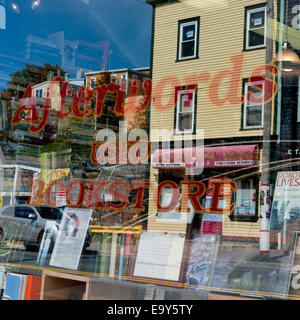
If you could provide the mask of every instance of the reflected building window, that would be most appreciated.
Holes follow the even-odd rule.
[[[6,28],[6,11],[5,7],[1,4],[0,5],[0,29],[5,30]]]

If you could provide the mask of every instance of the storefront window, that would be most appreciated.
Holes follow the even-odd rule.
[[[299,299],[300,173],[299,8],[299,0],[243,0],[221,1],[117,0],[113,2],[88,0],[0,0],[0,299],[6,300],[138,300]],[[106,314],[121,315],[114,308]]]

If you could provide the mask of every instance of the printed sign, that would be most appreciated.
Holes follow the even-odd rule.
[[[215,234],[220,235],[222,234],[223,218],[223,214],[206,213],[206,211],[203,215],[200,231],[199,233],[204,234]],[[230,187],[224,186],[220,194],[223,195],[227,195],[227,197],[223,199],[219,199],[218,208],[224,208],[224,214],[229,214],[229,208],[231,201],[231,191]],[[205,208],[209,208],[211,203],[212,195],[212,186],[209,180],[206,195]],[[221,178],[217,180],[226,181],[232,181],[228,178]]]
[[[184,246],[185,236],[184,234],[176,233],[152,232],[142,232],[140,239],[134,272],[134,276],[160,279],[178,281],[180,273],[181,263]]]
[[[222,234],[223,216],[222,214],[214,214],[204,213],[201,225],[200,232],[202,234],[215,234],[220,235]]]
[[[59,188],[56,194],[56,206],[58,207],[67,205],[66,204],[66,193],[65,189],[60,188],[60,190]]]
[[[254,216],[256,212],[256,205],[255,200],[256,190],[254,189],[238,189],[236,193],[236,205],[234,213],[235,215]]]
[[[88,229],[91,216],[92,210],[85,209],[71,208],[66,208],[60,224],[59,230],[50,261],[50,265],[76,270],[77,270],[83,247]]]

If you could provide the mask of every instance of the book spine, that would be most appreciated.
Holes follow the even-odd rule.
[[[120,280],[122,278],[123,270],[124,251],[125,239],[125,234],[121,234],[121,240],[120,257],[119,266],[119,270],[118,275]]]
[[[125,237],[125,241],[124,258],[124,263],[123,272],[123,276],[128,276],[128,270],[130,258],[131,248],[131,242],[132,234],[128,233]]]
[[[103,236],[101,248],[101,252],[100,269],[100,274],[104,275],[105,274],[106,260],[107,241],[107,235],[105,234],[103,234]]]
[[[107,242],[105,254],[106,256],[106,260],[105,271],[104,271],[107,276],[109,273],[110,264],[111,252],[112,235],[113,234],[108,234],[107,237]]]
[[[132,250],[130,260],[129,272],[129,276],[133,276],[134,272],[135,263],[136,259],[137,249],[138,245],[139,235],[134,235],[132,241]]]
[[[32,289],[32,285],[33,277],[32,275],[28,275],[27,278],[27,283],[25,295],[24,300],[30,300],[30,297]]]
[[[102,238],[103,234],[101,233],[97,235],[97,242],[98,248],[96,256],[95,268],[95,272],[96,274],[100,272],[101,255],[102,242]]]
[[[109,275],[111,277],[113,277],[115,273],[116,260],[117,248],[117,239],[118,235],[115,233],[113,233],[112,236],[111,248],[110,257]]]
[[[20,296],[20,300],[24,300],[25,298],[26,287],[27,281],[27,277],[26,275],[22,275],[21,278],[21,285]]]
[[[117,239],[117,244],[116,259],[115,274],[117,277],[119,273],[119,265],[120,257],[121,241],[121,234],[118,234]]]

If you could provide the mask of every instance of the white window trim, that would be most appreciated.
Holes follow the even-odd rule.
[[[195,108],[195,99],[196,89],[186,89],[184,90],[179,90],[177,93],[177,99],[176,114],[175,133],[176,134],[192,134],[194,130],[194,126]],[[181,99],[180,98],[182,94],[186,93],[187,92],[191,92],[193,93],[193,97],[192,104],[193,108],[192,112],[188,111],[186,111],[180,112],[180,103]],[[179,124],[179,114],[185,114],[183,113],[188,113],[186,114],[192,113],[192,128],[189,130],[182,130],[184,131],[179,130],[178,126]]]
[[[179,49],[178,56],[178,60],[185,60],[195,58],[197,53],[197,47],[198,29],[198,20],[192,20],[192,21],[180,23],[179,46],[178,51]],[[195,32],[194,43],[195,41],[194,53],[192,56],[184,57],[181,56],[182,42],[183,31],[183,27],[188,26],[190,25],[195,25]]]
[[[262,7],[253,9],[248,9],[247,12],[246,31],[246,47],[245,45],[246,50],[253,49],[263,48],[266,47],[266,42],[267,16],[266,6]],[[264,11],[265,16],[264,25],[264,44],[262,45],[253,46],[249,46],[248,42],[249,42],[250,21],[250,14],[256,12],[261,12],[259,11]]]
[[[260,84],[262,84],[262,94],[264,98],[265,89],[265,81],[257,81],[255,82],[246,82],[244,86],[244,97],[243,118],[243,128],[246,129],[261,129],[263,128],[264,120],[264,99],[263,99],[261,107],[262,109],[261,123],[263,123],[259,126],[247,126],[246,123],[246,117],[247,113],[246,111],[248,106],[256,106],[254,105],[248,104],[247,98],[248,94],[248,88],[255,85]]]

